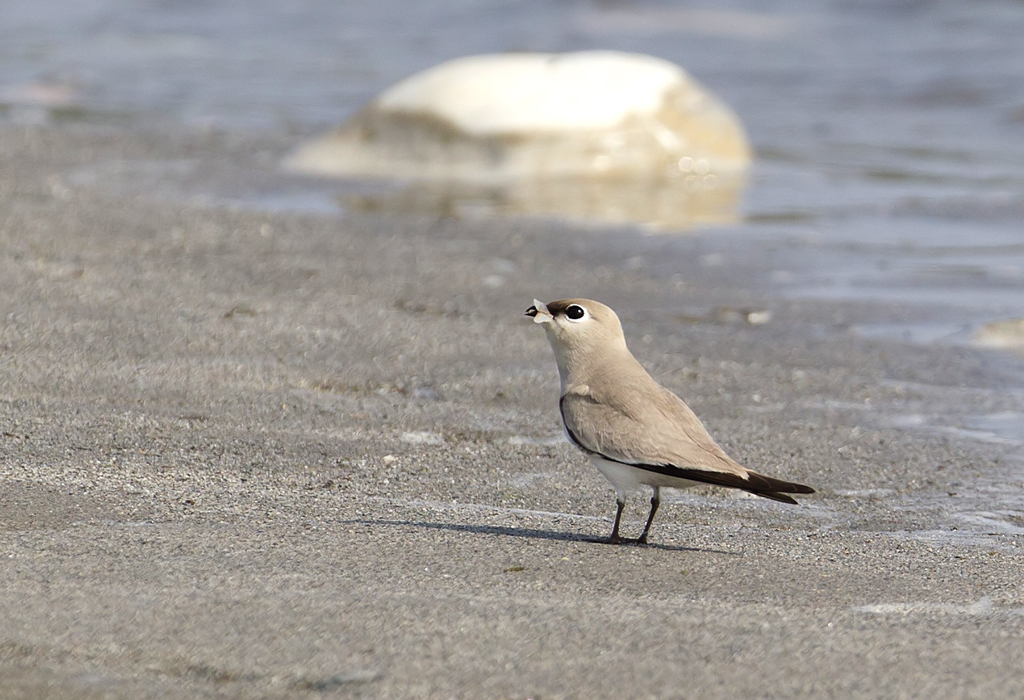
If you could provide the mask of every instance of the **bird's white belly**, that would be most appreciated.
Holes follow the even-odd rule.
[[[699,482],[668,476],[622,463],[610,461],[595,455],[589,455],[589,459],[605,478],[610,481],[618,493],[623,494],[638,490],[642,486],[668,487],[682,489],[697,486]]]

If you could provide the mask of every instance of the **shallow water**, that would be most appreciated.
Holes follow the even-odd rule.
[[[968,307],[978,322],[1023,313],[1024,256],[1024,118],[1024,4],[1015,1],[832,3],[784,1],[767,8],[761,3],[567,2],[488,0],[445,0],[430,3],[237,0],[126,3],[119,0],[10,0],[0,5],[0,115],[8,121],[89,120],[139,127],[164,120],[185,125],[294,133],[298,139],[338,124],[379,91],[407,75],[458,55],[505,51],[558,51],[600,48],[645,52],[678,62],[730,104],[744,120],[759,156],[739,223],[719,231],[784,239],[803,252],[798,269],[778,271],[781,291],[796,296],[913,301]],[[332,198],[286,187],[260,193],[261,206],[333,209]]]
[[[770,5],[750,2],[686,4],[647,1],[441,0],[431,3],[238,0],[204,2],[8,0],[0,5],[0,118],[13,122],[84,120],[130,129],[172,124],[229,131],[268,131],[301,141],[343,121],[376,93],[411,73],[463,54],[509,51],[558,51],[603,48],[650,53],[679,63],[732,106],[743,119],[758,155],[738,223],[707,230],[707,235],[745,236],[780,242],[787,254],[770,279],[779,293],[788,297],[908,303],[948,309],[941,319],[859,327],[858,332],[919,342],[967,342],[986,321],[1024,316],[1024,80],[1024,4],[1017,1],[828,3],[787,0]],[[222,189],[226,178],[195,179],[196,162],[99,164],[71,179],[123,189],[137,188],[214,202],[338,213],[364,199],[364,191],[282,176],[238,193]],[[487,215],[495,209],[481,202],[473,214]],[[383,201],[409,202],[384,192]]]

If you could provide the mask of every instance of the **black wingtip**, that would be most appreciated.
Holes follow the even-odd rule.
[[[538,310],[533,304],[526,310],[525,315],[531,317],[536,317]]]
[[[757,496],[762,497],[783,503],[793,505],[798,505],[798,502],[790,496],[777,492],[753,491],[749,492]]]
[[[673,465],[631,464],[629,466],[690,481],[740,489],[761,497],[793,505],[799,504],[786,493],[805,494],[815,493],[814,489],[805,485],[781,480],[751,471],[747,472],[746,478],[734,473],[695,469],[680,468]],[[571,440],[587,452],[571,432],[567,431]]]
[[[750,490],[761,495],[763,494],[758,492],[781,494],[779,493],[800,494],[814,494],[816,490],[809,486],[793,482],[789,482],[754,472],[748,472],[750,486]]]

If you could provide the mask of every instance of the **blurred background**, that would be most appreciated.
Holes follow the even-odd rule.
[[[177,129],[272,134],[290,147],[341,123],[380,91],[409,75],[454,57],[489,52],[613,49],[651,54],[678,63],[733,108],[744,122],[757,157],[737,223],[708,230],[708,234],[768,237],[787,247],[787,258],[772,280],[782,295],[899,301],[943,306],[949,310],[941,320],[861,330],[928,342],[970,341],[986,322],[1024,315],[1024,3],[1019,0],[936,0],[728,2],[676,2],[652,0],[379,0],[374,2],[326,0],[6,0],[0,4],[0,120],[16,124],[82,124],[114,129]],[[265,186],[250,199],[343,213],[329,188],[321,199],[295,195],[295,185]],[[180,168],[167,167],[159,178],[183,177]],[[131,186],[111,176],[109,186]]]

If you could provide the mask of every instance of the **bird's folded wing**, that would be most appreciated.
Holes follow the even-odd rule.
[[[639,466],[665,466],[745,476],[747,471],[728,457],[709,435],[699,420],[682,401],[666,390],[657,387],[663,393],[653,397],[648,393],[646,401],[603,397],[588,391],[571,392],[564,395],[560,402],[562,417],[570,437],[583,449],[612,460]]]

